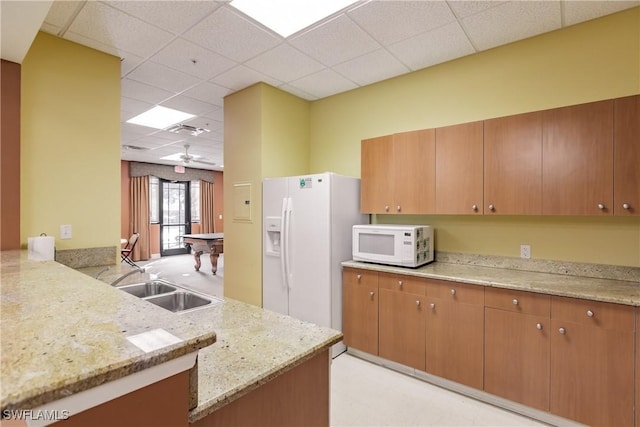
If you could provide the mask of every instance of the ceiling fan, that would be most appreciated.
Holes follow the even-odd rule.
[[[190,155],[188,151],[190,146],[189,144],[185,144],[184,146],[185,150],[185,153],[180,155],[180,158],[184,165],[188,165],[190,163],[199,163],[208,165],[212,166],[216,165],[216,163],[203,160],[198,160],[201,158],[191,155]]]

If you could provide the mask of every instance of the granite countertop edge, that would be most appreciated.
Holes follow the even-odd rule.
[[[228,391],[212,399],[203,402],[199,402],[198,406],[189,412],[189,423],[191,424],[196,422],[238,399],[267,383],[277,377],[309,360],[321,352],[328,349],[330,350],[331,346],[341,341],[343,336],[342,333],[337,332],[334,336],[322,342],[311,347],[306,351],[298,353],[295,357],[290,358],[257,376],[251,378],[251,380],[237,385]]]
[[[504,268],[446,263],[437,261],[418,268],[411,268],[392,266],[349,260],[341,263],[342,266],[386,273],[400,274],[483,286],[516,290],[556,296],[586,299],[595,301],[635,306],[640,306],[640,281],[634,281],[607,279],[518,270]]]

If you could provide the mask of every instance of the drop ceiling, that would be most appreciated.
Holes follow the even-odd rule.
[[[261,81],[308,100],[316,100],[478,52],[637,6],[640,1],[388,1],[359,1],[322,21],[285,39],[233,8],[228,1],[67,1],[55,0],[40,30],[121,58],[121,133],[122,159],[163,164],[181,164],[160,158],[182,152],[186,143],[190,145],[189,153],[216,164],[189,164],[196,168],[222,170],[224,148],[223,97],[236,91]],[[211,130],[196,136],[178,134],[126,123],[128,119],[156,105],[177,109],[196,115],[184,124]]]

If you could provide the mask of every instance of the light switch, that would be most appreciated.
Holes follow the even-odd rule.
[[[60,239],[71,239],[72,237],[72,226],[70,225],[61,225],[60,228]]]

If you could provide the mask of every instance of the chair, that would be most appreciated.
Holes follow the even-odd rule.
[[[135,246],[137,242],[140,235],[139,233],[134,233],[130,238],[125,246],[121,251],[121,262],[126,262],[133,267],[138,267],[131,258]]]

